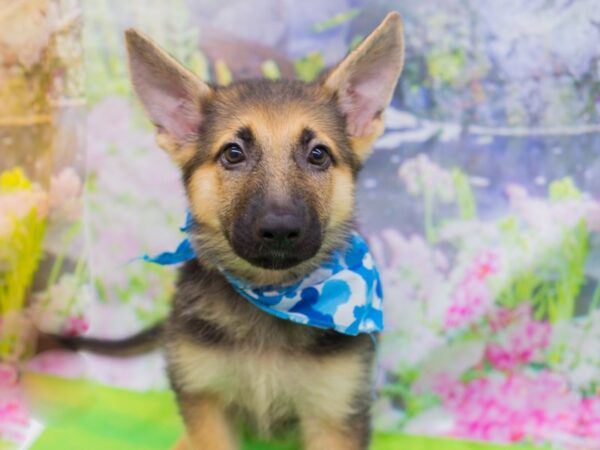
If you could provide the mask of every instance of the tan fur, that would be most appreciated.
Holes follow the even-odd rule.
[[[347,220],[351,215],[354,208],[354,181],[349,170],[340,170],[335,173],[331,183],[331,191],[330,195],[331,201],[331,209],[329,222],[328,226],[332,228]]]
[[[303,439],[306,450],[361,450],[361,445],[356,442],[349,430],[338,423],[325,421],[317,417],[307,417],[303,423]]]
[[[290,186],[301,185],[312,192],[317,201],[321,218],[328,228],[335,227],[352,217],[354,205],[354,182],[351,171],[347,166],[342,165],[331,169],[324,179],[308,184],[296,173],[294,164],[290,164],[291,143],[296,143],[303,129],[310,126],[318,137],[318,141],[328,146],[337,158],[341,158],[335,142],[329,138],[329,130],[326,123],[319,122],[319,116],[297,105],[285,104],[265,111],[258,105],[239,111],[227,122],[221,124],[215,142],[209,150],[211,155],[216,155],[219,149],[226,143],[234,140],[232,136],[240,125],[248,126],[253,132],[259,144],[269,156],[264,161],[268,174],[268,185],[263,187],[270,192],[279,193],[283,203],[289,194]],[[214,230],[218,230],[221,224],[220,217],[233,209],[227,202],[236,198],[256,180],[249,179],[247,183],[240,183],[237,179],[230,181],[231,174],[222,171],[217,163],[207,163],[195,171],[192,175],[188,191],[191,209],[195,217]],[[230,262],[237,269],[242,271],[258,284],[271,284],[283,282],[290,278],[290,274],[280,270],[272,271],[257,268],[234,256]],[[223,248],[228,248],[228,242],[215,234],[213,242]]]
[[[384,130],[384,126],[383,115],[376,119],[373,123],[373,127],[370,134],[362,136],[352,136],[350,139],[351,144],[354,152],[358,155],[361,160],[367,159],[371,154],[373,145],[377,138],[382,135]]]
[[[352,410],[351,400],[359,385],[365,382],[359,355],[344,355],[334,358],[322,358],[298,355],[291,355],[286,358],[274,353],[265,352],[258,354],[242,351],[229,353],[213,348],[205,348],[182,341],[176,347],[173,361],[178,368],[177,377],[181,380],[183,389],[188,393],[209,392],[217,394],[226,406],[236,403],[249,411],[253,411],[259,430],[264,434],[268,434],[274,422],[292,415],[294,411],[299,411],[300,416],[329,423],[342,423]],[[343,374],[343,376],[332,376],[332,374]]]
[[[189,187],[190,207],[195,217],[213,229],[218,230],[220,225],[219,219],[219,215],[224,192],[215,165],[209,165],[197,169],[192,176]]]
[[[186,426],[187,431],[177,444],[174,450],[235,450],[239,447],[233,434],[232,425],[220,400],[213,396],[205,394],[197,395],[185,394],[180,401],[180,405]]]
[[[173,140],[170,136],[164,133],[157,133],[155,137],[156,142],[162,149],[166,151],[176,165],[182,167],[193,157],[197,150],[195,143],[189,143],[182,145],[180,145]]]

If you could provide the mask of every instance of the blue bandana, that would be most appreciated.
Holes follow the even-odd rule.
[[[345,251],[337,250],[317,269],[296,283],[285,286],[270,286],[258,287],[252,286],[224,271],[222,272],[229,282],[240,295],[265,312],[285,320],[325,329],[332,329],[338,332],[350,335],[383,331],[382,292],[380,277],[365,240],[358,233],[352,233]],[[153,257],[147,255],[143,256],[144,260],[164,265],[175,264],[195,258],[195,253],[188,239],[184,239],[174,252],[165,252]],[[185,232],[189,231],[192,219],[188,212],[186,224],[181,230]]]

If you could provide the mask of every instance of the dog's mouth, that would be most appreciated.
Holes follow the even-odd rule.
[[[229,242],[231,242],[234,252],[240,257],[252,265],[261,269],[276,270],[287,270],[299,265],[315,256],[320,251],[320,242],[304,242],[301,246],[295,245],[285,248],[270,248],[234,239]]]
[[[245,259],[253,265],[264,269],[277,270],[284,270],[292,268],[306,260],[304,260],[289,254],[280,252],[274,252],[269,254],[264,254],[246,258]]]

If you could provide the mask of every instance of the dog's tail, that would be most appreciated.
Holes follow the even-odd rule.
[[[100,354],[119,357],[126,357],[133,356],[149,352],[161,346],[163,340],[164,330],[164,323],[161,322],[132,336],[116,340],[108,340],[93,338],[64,336],[52,334],[40,334],[38,338],[38,350],[41,351],[55,349],[63,349],[75,351],[80,350]]]

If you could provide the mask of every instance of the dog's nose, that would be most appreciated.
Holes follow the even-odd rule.
[[[257,234],[259,239],[265,244],[272,246],[291,245],[300,239],[302,232],[302,227],[301,218],[291,214],[285,214],[281,215],[273,213],[267,213],[259,222],[257,228]]]

